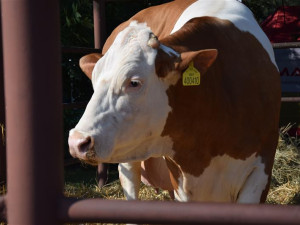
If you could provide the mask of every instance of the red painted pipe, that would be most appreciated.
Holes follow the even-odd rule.
[[[281,102],[296,102],[294,103],[300,102],[300,97],[282,97],[281,100]]]
[[[272,225],[299,225],[300,219],[300,206],[285,206],[263,205],[229,204],[218,204],[208,203],[204,204],[196,203],[157,202],[152,201],[129,201],[111,200],[89,199],[82,200],[70,199],[62,199],[60,211],[60,217],[63,222],[99,222],[122,223],[144,223],[175,224],[207,224],[211,225],[216,224],[230,224],[235,225],[239,224]]]
[[[93,9],[94,29],[94,44],[95,48],[99,49],[103,49],[102,48],[105,42],[106,34],[105,14],[105,0],[93,0]]]
[[[12,1],[2,1],[2,21],[5,93],[6,107],[7,147],[7,179],[8,183],[7,206],[8,223],[12,225],[17,224],[33,225],[48,224],[59,224],[57,216],[58,200],[62,195],[63,185],[63,172],[62,109],[61,105],[62,95],[60,64],[59,13],[59,2],[51,0],[14,0]]]
[[[3,69],[3,64],[2,45],[2,32],[1,23],[2,25],[1,19],[1,15],[0,18],[0,125],[4,125],[5,128],[5,108],[4,89],[4,83],[3,76],[4,78]],[[6,151],[5,140],[5,136],[2,136],[2,131],[0,126],[0,184],[6,181]],[[1,1],[0,3],[0,12],[1,10]]]

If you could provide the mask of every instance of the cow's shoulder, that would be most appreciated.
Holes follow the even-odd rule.
[[[236,0],[209,0],[211,1],[203,0],[197,0],[186,8],[181,15],[177,20],[171,33],[173,33],[181,29],[186,23],[192,19],[202,17],[214,17],[222,20],[231,22],[236,28],[242,32],[247,32],[254,36],[261,44],[269,55],[274,65],[276,65],[273,50],[269,40],[258,24],[249,8],[248,8],[243,4]]]

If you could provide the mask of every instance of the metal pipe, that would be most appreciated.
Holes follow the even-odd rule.
[[[129,201],[111,200],[89,199],[81,200],[64,198],[62,201],[60,211],[60,217],[63,222],[90,222],[133,223],[142,223],[179,224],[230,224],[234,225],[238,224],[273,225],[287,225],[299,224],[300,218],[300,206],[285,206],[263,205],[229,204],[218,204],[208,203],[204,204],[196,203],[157,202],[152,201]]]
[[[299,48],[300,46],[300,42],[288,42],[284,43],[273,43],[272,45],[274,49],[287,48]]]
[[[105,0],[93,0],[93,9],[94,27],[94,44],[95,48],[102,49],[103,46],[105,42],[106,34],[105,14]]]
[[[63,185],[63,149],[61,93],[60,52],[59,27],[59,6],[58,1],[48,0],[16,0],[12,1],[2,1],[2,12],[4,71],[6,110],[7,140],[7,177],[8,183],[7,206],[8,224],[28,224],[59,224],[57,216],[58,200],[62,195]]]
[[[0,18],[0,184],[6,181],[6,156],[5,137],[5,129],[4,131],[5,125],[5,108],[4,89],[4,82],[3,75],[4,77],[3,70],[3,62],[2,43],[2,30],[1,23],[2,25],[1,19],[1,15]],[[1,11],[1,1],[0,3],[0,13]]]
[[[283,102],[300,102],[300,97],[282,97],[281,100]]]
[[[105,12],[105,0],[93,0],[93,8],[94,28],[94,45],[96,49],[102,49],[104,45],[106,36]],[[97,170],[97,179],[98,185],[100,188],[105,184],[107,180],[108,174],[107,169],[108,171],[108,165],[106,164],[99,164]]]

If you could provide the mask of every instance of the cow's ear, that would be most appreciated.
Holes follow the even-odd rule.
[[[92,79],[92,72],[94,68],[94,67],[97,62],[103,55],[99,53],[94,53],[86,55],[81,58],[80,59],[79,64],[81,69],[86,75],[88,77],[91,79]]]
[[[201,74],[205,74],[208,69],[213,63],[216,59],[219,52],[215,49],[205,49],[207,50],[203,50],[186,52],[181,53],[181,59],[179,62],[175,63],[175,69],[181,71],[183,71],[187,69],[189,65],[193,62],[194,66],[200,73]]]

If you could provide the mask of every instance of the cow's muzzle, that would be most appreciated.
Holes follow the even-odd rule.
[[[73,130],[70,133],[68,141],[70,154],[75,158],[79,158],[79,159],[91,164],[97,164],[96,161],[96,153],[94,147],[94,138],[92,137]]]

